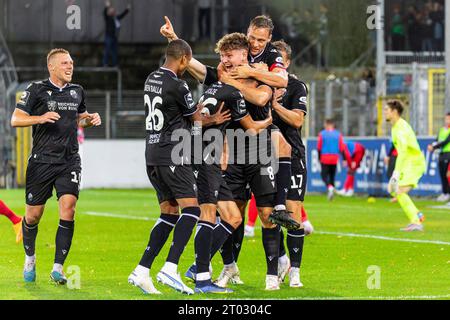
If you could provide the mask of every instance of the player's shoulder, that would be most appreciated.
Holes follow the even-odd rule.
[[[277,48],[271,43],[268,43],[267,47],[266,48],[267,53],[272,54],[274,54],[281,55],[281,54]]]
[[[84,91],[84,89],[82,85],[74,83],[69,83],[67,87],[67,89],[75,90]]]
[[[288,81],[288,86],[294,87],[296,88],[300,88],[306,91],[307,91],[307,87],[306,83],[302,81],[294,74],[289,74]]]
[[[225,92],[230,95],[237,97],[242,97],[242,95],[240,91],[236,88],[235,87],[228,84],[226,84],[222,83],[222,86]]]
[[[25,91],[35,91],[48,86],[48,84],[47,82],[43,80],[38,80],[40,81],[33,81],[28,84],[25,89]]]

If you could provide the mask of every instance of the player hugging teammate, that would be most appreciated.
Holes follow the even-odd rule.
[[[147,119],[152,119],[147,125],[147,166],[149,177],[157,192],[161,207],[161,216],[151,233],[149,244],[141,261],[129,278],[129,282],[148,293],[159,293],[153,285],[149,273],[150,266],[175,225],[174,238],[170,251],[179,246],[177,259],[168,260],[157,277],[158,281],[188,295],[194,292],[181,281],[176,268],[180,256],[198,219],[195,241],[196,260],[185,275],[195,281],[195,293],[229,293],[233,291],[225,287],[229,282],[242,285],[237,262],[243,239],[245,210],[252,193],[255,197],[262,228],[262,240],[267,263],[266,290],[278,290],[288,272],[291,287],[302,287],[299,274],[303,248],[304,231],[301,221],[301,212],[306,186],[305,150],[300,133],[306,113],[307,93],[306,85],[286,72],[291,53],[289,45],[282,41],[271,44],[273,24],[269,17],[259,16],[251,21],[247,35],[236,33],[226,35],[215,45],[221,61],[217,68],[204,65],[195,59],[190,52],[178,55],[175,62],[168,49],[179,46],[189,46],[183,41],[178,39],[168,18],[160,31],[169,41],[165,65],[147,78],[145,93]],[[169,143],[176,128],[190,128],[195,139],[199,130],[204,137],[220,133],[214,148],[202,144],[202,158],[197,160],[189,154],[181,154],[182,164],[175,164],[170,158],[176,141]],[[178,79],[185,70],[207,87],[196,108],[185,83]],[[225,266],[215,284],[211,280],[210,259],[220,250]],[[169,92],[166,82],[170,78],[182,84],[183,92]],[[287,243],[290,259],[287,258],[281,226],[288,228]],[[243,133],[258,140],[256,148],[247,140],[240,140],[239,135]],[[192,217],[188,226],[181,226],[180,220]],[[271,150],[270,158],[265,159],[260,154],[267,154],[267,149]],[[183,233],[182,242],[177,235],[177,230]],[[180,179],[184,177],[189,177],[184,185]],[[189,198],[189,206],[181,204]],[[178,218],[179,205],[183,214]],[[197,123],[185,121],[190,117]],[[216,224],[216,211],[220,218]],[[185,196],[186,189],[193,191]],[[198,129],[197,121],[204,129]]]

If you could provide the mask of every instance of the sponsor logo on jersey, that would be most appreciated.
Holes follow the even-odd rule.
[[[77,99],[78,97],[78,95],[76,91],[74,90],[70,90],[70,96],[71,94],[72,98]]]
[[[305,95],[304,97],[300,97],[299,100],[301,103],[306,104],[307,102],[307,98]]]
[[[48,110],[52,112],[53,112],[57,110],[57,102],[55,101],[49,101],[47,102]]]
[[[276,62],[281,63],[283,63],[283,58],[282,57],[278,57],[274,60],[276,60]]]
[[[50,97],[52,95],[52,91],[50,90],[48,90],[47,93]]]

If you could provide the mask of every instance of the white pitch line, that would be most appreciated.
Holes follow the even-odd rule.
[[[450,206],[448,205],[443,205],[439,206],[429,206],[429,208],[436,209],[449,210],[450,208]]]
[[[85,212],[78,212],[78,214],[84,214],[92,216],[108,217],[126,219],[135,220],[156,221],[157,219],[156,218],[152,218],[141,216],[136,216],[121,214],[108,213],[100,212],[96,212],[89,211]]]
[[[443,245],[450,245],[450,242],[439,241],[427,240],[409,239],[399,238],[395,238],[382,236],[378,236],[366,234],[343,233],[336,232],[320,231],[315,231],[314,233],[318,234],[329,235],[334,235],[346,237],[368,238],[389,241],[396,241],[400,242],[419,243],[434,244]]]

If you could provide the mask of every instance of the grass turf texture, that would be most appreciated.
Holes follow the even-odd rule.
[[[287,280],[280,291],[268,292],[264,291],[266,266],[261,240],[261,231],[257,226],[255,238],[245,239],[238,264],[245,284],[241,286],[231,286],[236,292],[230,295],[196,295],[188,297],[156,283],[156,275],[166,258],[171,238],[155,261],[151,274],[157,288],[162,292],[163,296],[145,296],[139,289],[128,284],[126,279],[138,262],[147,243],[150,229],[159,215],[156,196],[153,190],[83,190],[77,208],[75,232],[71,251],[65,265],[65,271],[69,265],[79,266],[81,273],[81,288],[75,291],[49,283],[49,275],[52,267],[55,247],[54,242],[58,220],[56,198],[49,199],[39,227],[37,242],[37,280],[35,284],[24,284],[22,277],[24,254],[22,245],[16,245],[11,224],[5,217],[0,218],[0,299],[216,299],[300,299],[304,298],[331,299],[351,298],[376,299],[398,299],[411,297],[436,298],[450,299],[450,245],[444,244],[401,242],[377,239],[350,237],[340,235],[320,234],[321,231],[360,234],[397,238],[450,242],[450,210],[429,208],[436,202],[416,199],[416,203],[426,215],[425,233],[403,233],[398,230],[408,223],[398,204],[389,203],[387,199],[379,199],[374,203],[368,203],[366,198],[337,198],[331,204],[322,196],[308,196],[305,206],[318,233],[306,237],[301,275],[305,288],[289,288]],[[24,212],[24,190],[0,190],[0,198],[19,214]],[[182,275],[194,259],[193,235],[180,261],[179,271]],[[380,289],[368,289],[367,282],[369,278],[368,266],[379,266],[381,273]],[[129,215],[135,218],[130,219],[88,215],[89,212]],[[221,258],[219,254],[213,261],[215,279],[223,268]],[[135,217],[149,218],[140,221]],[[193,288],[193,283],[184,281]]]

